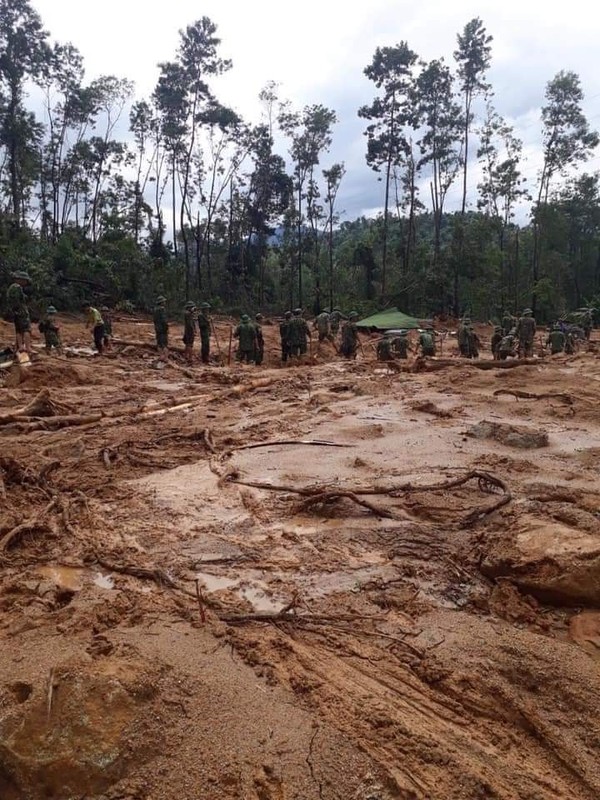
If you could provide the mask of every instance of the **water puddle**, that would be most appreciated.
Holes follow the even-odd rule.
[[[185,388],[186,384],[180,382],[160,381],[148,382],[147,384],[149,387],[168,392],[176,392],[181,390]]]
[[[82,568],[57,565],[41,566],[36,570],[38,574],[56,584],[57,587],[72,592],[77,592],[82,590],[87,581],[102,589],[109,590],[114,589],[114,581],[112,577],[101,572]]]

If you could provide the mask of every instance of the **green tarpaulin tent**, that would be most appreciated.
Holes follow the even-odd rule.
[[[420,327],[420,322],[415,318],[403,313],[394,307],[378,313],[359,321],[357,324],[359,328],[374,328],[380,330],[413,329]]]

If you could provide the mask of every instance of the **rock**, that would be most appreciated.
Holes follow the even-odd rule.
[[[559,522],[542,519],[531,515],[524,515],[522,525],[511,540],[498,539],[481,564],[482,573],[493,578],[507,578],[522,590],[547,603],[562,606],[578,605],[600,607],[600,538],[595,534],[573,528]]]
[[[549,443],[548,434],[544,431],[540,431],[522,426],[515,426],[504,423],[499,423],[484,420],[469,428],[466,433],[470,437],[482,439],[492,439],[508,446],[526,449],[532,449],[546,447]]]

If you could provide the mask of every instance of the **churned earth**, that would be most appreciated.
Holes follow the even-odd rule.
[[[228,363],[231,320],[217,319],[212,365],[186,365],[177,346],[168,365],[152,349],[152,325],[147,319],[116,319],[114,348],[102,357],[93,355],[80,320],[62,317],[65,356],[46,356],[39,344],[33,366],[0,370],[0,796],[4,800],[195,800],[199,798],[263,800],[594,800],[600,796],[600,366],[598,332],[574,357],[537,355],[531,362],[507,368],[491,363],[487,348],[479,366],[459,360],[450,336],[439,359],[410,358],[390,368],[375,361],[375,337],[364,336],[356,362],[340,360],[331,344],[314,345],[304,365],[280,366],[277,325],[264,325],[268,353],[261,368]],[[0,344],[10,344],[11,326],[0,322]],[[490,327],[478,331],[489,343]]]

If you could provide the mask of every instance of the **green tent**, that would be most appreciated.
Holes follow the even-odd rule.
[[[420,328],[420,321],[400,311],[394,307],[375,314],[362,320],[357,323],[358,327],[363,328],[374,328],[380,330],[413,329]]]

